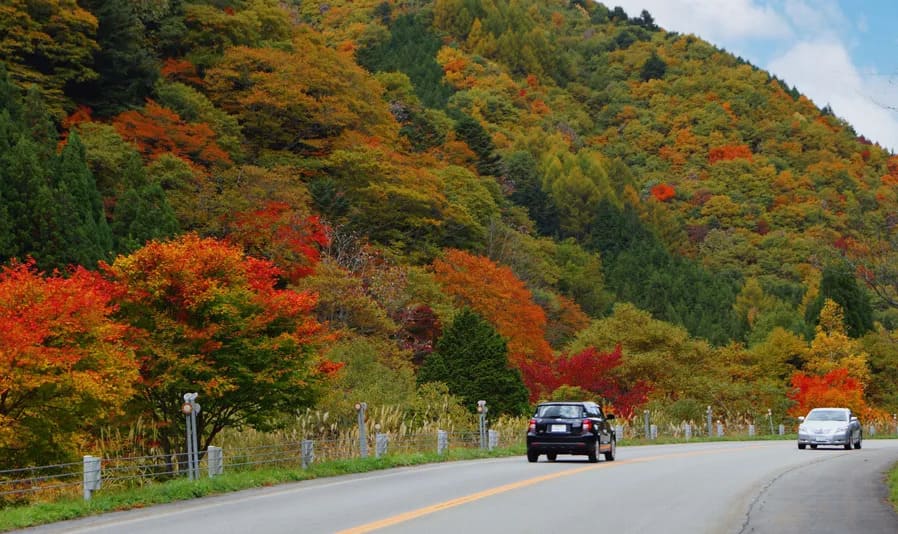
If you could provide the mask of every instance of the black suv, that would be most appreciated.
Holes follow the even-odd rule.
[[[616,453],[616,436],[608,421],[614,418],[613,414],[604,415],[600,406],[593,402],[546,402],[538,405],[534,416],[530,419],[527,437],[527,457],[529,462],[536,462],[540,454],[546,454],[549,461],[555,461],[558,454],[586,455],[590,462],[597,462],[599,454],[603,454],[606,461],[614,461]]]

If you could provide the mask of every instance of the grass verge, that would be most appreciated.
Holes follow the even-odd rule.
[[[890,500],[897,513],[898,511],[898,463],[896,463],[888,473],[886,481],[890,494]]]

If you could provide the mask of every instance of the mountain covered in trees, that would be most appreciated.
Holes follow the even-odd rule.
[[[204,404],[203,432],[207,445],[227,425],[275,428],[291,410],[319,406],[348,415],[355,400],[405,406],[422,418],[427,402],[445,395],[468,408],[498,390],[508,393],[493,404],[512,414],[541,397],[581,395],[601,399],[626,418],[643,405],[678,419],[698,419],[709,404],[728,417],[796,414],[819,403],[847,404],[870,419],[898,410],[898,279],[896,244],[898,157],[860,136],[837,115],[761,69],[692,35],[663,31],[646,11],[638,15],[587,0],[103,0],[11,0],[0,12],[0,254],[0,371],[0,448],[18,458],[71,454],[64,435],[88,444],[100,426],[149,421],[166,451],[178,447],[178,391],[200,390]],[[82,426],[85,415],[95,416],[97,428]]]

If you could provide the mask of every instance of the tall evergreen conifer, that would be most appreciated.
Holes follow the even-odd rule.
[[[811,324],[817,324],[824,303],[827,298],[832,300],[842,307],[844,314],[844,321],[847,333],[850,337],[857,338],[873,329],[873,312],[869,297],[858,283],[853,271],[847,263],[838,262],[829,265],[824,268],[820,285],[819,295],[808,307],[805,318]]]
[[[117,253],[129,253],[141,247],[149,240],[165,238],[173,236],[180,230],[175,214],[168,202],[162,187],[157,184],[149,184],[142,187],[129,189],[117,202],[112,230],[115,240],[115,248]]]
[[[152,94],[154,85],[159,76],[159,63],[147,41],[145,29],[135,10],[136,3],[131,0],[83,0],[82,4],[98,18],[97,40],[101,48],[96,56],[95,67],[100,77],[77,88],[81,93],[79,99],[89,104],[99,116],[108,116],[130,108],[142,105],[147,97]]]
[[[478,157],[477,170],[481,175],[502,176],[502,161],[500,157],[495,151],[495,147],[489,134],[477,120],[468,115],[462,114],[457,120],[455,128],[456,132],[461,139],[465,141]]]
[[[456,318],[437,343],[436,350],[426,358],[418,374],[418,383],[433,382],[443,382],[448,386],[451,393],[460,397],[471,410],[475,409],[477,400],[486,400],[492,414],[522,414],[528,409],[528,392],[519,371],[509,366],[507,343],[488,322],[469,309],[465,309]]]
[[[67,252],[61,256],[69,258],[69,262],[93,268],[99,259],[108,259],[112,249],[112,235],[107,223],[100,195],[96,187],[96,182],[86,162],[85,149],[76,131],[72,131],[65,146],[60,155],[58,167],[55,177],[55,185],[61,231],[66,236],[62,245]]]

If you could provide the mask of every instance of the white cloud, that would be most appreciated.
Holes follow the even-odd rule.
[[[770,61],[767,69],[798,89],[820,106],[830,105],[836,115],[848,121],[858,133],[892,150],[898,148],[898,122],[894,113],[885,108],[881,99],[887,92],[887,84],[872,82],[863,78],[852,61],[846,49],[841,43],[830,41],[798,42],[783,55]]]
[[[804,0],[786,0],[783,6],[784,12],[797,32],[806,35],[813,35],[822,40],[822,33],[834,35],[837,29],[845,25],[846,19],[836,0],[815,0],[810,4]]]
[[[648,10],[658,25],[669,31],[684,33],[693,33],[717,45],[723,45],[730,41],[763,38],[785,38],[793,33],[786,19],[769,6],[756,5],[752,0],[611,0],[605,3],[609,6],[620,6],[632,17],[638,16],[643,9]]]

